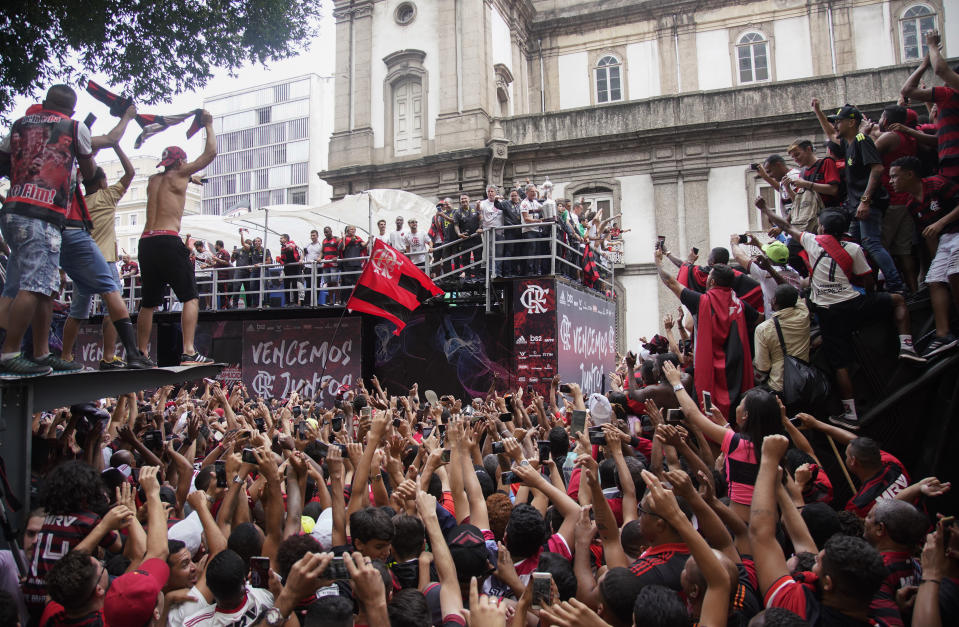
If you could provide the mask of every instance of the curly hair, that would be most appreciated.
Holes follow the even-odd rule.
[[[296,562],[310,552],[317,553],[322,552],[322,547],[318,541],[311,535],[295,535],[284,539],[280,544],[277,550],[276,561],[278,574],[283,578],[284,582],[289,574],[292,567]]]
[[[493,533],[497,541],[502,541],[504,536],[505,530],[512,511],[513,505],[508,496],[500,491],[489,496],[486,500],[490,525],[490,529]]]
[[[86,510],[90,510],[102,515],[106,510],[109,504],[100,475],[94,468],[80,461],[67,461],[54,468],[46,478],[40,490],[40,499],[48,515],[67,515]]]
[[[98,567],[91,559],[90,553],[75,550],[68,553],[54,564],[46,576],[46,583],[47,591],[51,598],[69,611],[80,609],[90,597],[94,588],[97,584]]]

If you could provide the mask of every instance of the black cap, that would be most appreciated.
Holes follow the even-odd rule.
[[[859,121],[863,119],[862,113],[854,106],[847,103],[842,107],[833,115],[827,117],[831,121],[835,121],[843,119],[853,119]]]
[[[447,543],[460,581],[469,581],[471,577],[475,576],[479,578],[490,573],[492,558],[486,546],[482,532],[475,525],[461,524],[449,530],[446,535]]]

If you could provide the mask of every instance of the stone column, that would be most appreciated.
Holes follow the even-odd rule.
[[[372,162],[372,152],[373,136],[371,124],[371,99],[372,1],[366,0],[352,4],[338,3],[334,13],[337,19],[337,34],[336,125],[330,140],[330,152],[329,165],[330,169],[351,165],[365,165]]]
[[[708,168],[704,167],[688,170],[684,169],[682,173],[683,179],[685,242],[684,257],[692,246],[700,249],[700,260],[704,264],[710,241],[708,201],[707,190]]]
[[[657,169],[651,173],[654,191],[656,236],[665,236],[666,246],[674,256],[684,259],[685,255],[680,246],[680,233],[677,215],[678,189],[678,172],[675,162],[656,161]],[[657,277],[657,290],[660,315],[675,308],[676,298]],[[660,148],[655,151],[657,159],[669,159],[672,155],[672,150],[668,148]],[[670,261],[664,260],[664,267],[675,276],[678,270]]]

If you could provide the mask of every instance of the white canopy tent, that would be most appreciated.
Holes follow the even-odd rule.
[[[243,238],[260,237],[264,239],[264,247],[276,253],[279,249],[279,235],[286,233],[301,247],[309,241],[309,232],[313,229],[321,230],[330,225],[335,235],[342,236],[345,227],[351,225],[357,227],[357,234],[367,240],[371,231],[375,234],[377,220],[386,219],[388,231],[395,229],[395,218],[400,215],[408,221],[415,216],[422,231],[426,231],[435,213],[435,202],[412,193],[394,189],[373,189],[341,199],[319,207],[310,207],[299,205],[277,205],[231,216],[193,215],[183,217],[180,233],[211,243],[222,239],[229,250],[238,244],[238,228],[246,228],[250,233]]]

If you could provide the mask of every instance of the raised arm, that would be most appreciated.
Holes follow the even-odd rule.
[[[434,562],[440,582],[440,600],[441,610],[444,617],[450,614],[458,613],[463,609],[462,598],[456,571],[447,543],[440,528],[436,512],[437,503],[435,497],[423,491],[418,491],[416,499],[417,511],[426,528],[434,558]]]
[[[935,30],[926,33],[926,40],[928,51],[928,58],[934,72],[941,79],[950,87],[955,90],[959,90],[959,75],[949,66],[940,49],[941,42],[939,32]]]
[[[757,197],[754,204],[769,220],[773,224],[792,237],[798,242],[801,239],[802,231],[790,224],[787,220],[776,214],[768,208],[765,200],[761,197]]]
[[[826,115],[821,111],[819,98],[812,98],[811,105],[813,110],[822,129],[828,140],[837,143],[839,141],[837,132],[833,124],[828,119]]]
[[[706,437],[714,443],[721,444],[726,435],[728,428],[717,424],[704,415],[681,382],[681,371],[669,361],[663,361],[662,370],[667,380],[674,389],[676,397],[680,404],[685,419],[702,431]]]
[[[178,171],[181,175],[188,177],[201,170],[211,163],[217,154],[216,137],[213,127],[213,117],[208,111],[204,110],[202,116],[206,134],[206,139],[203,153],[195,161],[184,164]]]
[[[350,499],[347,512],[347,516],[361,509],[368,500],[367,488],[373,456],[385,432],[387,423],[387,413],[378,410],[373,417],[370,431],[367,436],[367,443],[357,468],[354,468],[354,474]]]
[[[776,485],[778,464],[788,448],[789,440],[783,435],[770,435],[763,439],[760,465],[751,503],[749,533],[759,581],[759,592],[764,595],[777,580],[789,572],[785,557],[775,535],[777,522],[779,518],[777,506]]]
[[[122,185],[124,189],[127,189],[135,176],[135,169],[129,158],[118,144],[114,146],[114,150],[125,172],[118,182]]]
[[[137,111],[135,105],[130,105],[124,112],[116,126],[105,135],[93,137],[91,143],[94,150],[112,146],[117,149],[120,141],[123,136],[130,121],[135,118]]]
[[[655,252],[655,261],[660,278],[665,285],[669,289],[679,298],[684,287],[663,267],[663,253],[661,249],[657,249]]]

